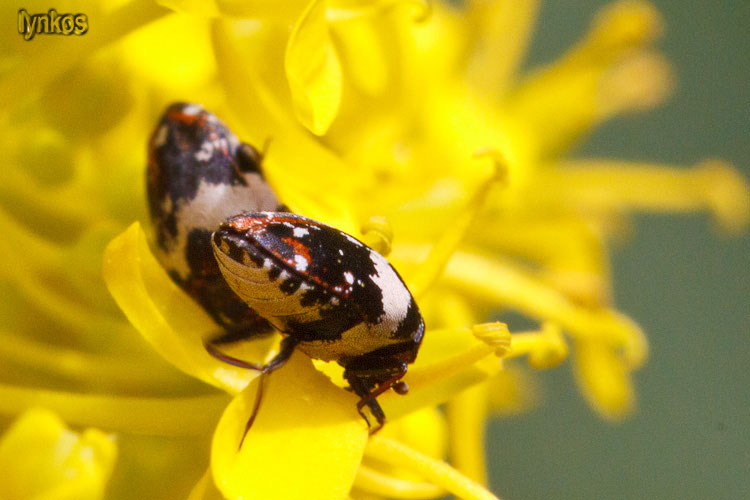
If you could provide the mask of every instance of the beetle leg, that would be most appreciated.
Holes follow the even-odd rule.
[[[287,336],[282,339],[279,351],[274,358],[261,368],[262,374],[268,374],[282,366],[291,356],[295,348],[299,342],[295,337]]]
[[[249,331],[246,329],[237,328],[224,331],[217,335],[203,341],[204,347],[209,354],[220,361],[242,368],[250,369],[258,371],[262,371],[263,365],[242,360],[229,355],[219,350],[217,346],[237,342],[243,340],[248,340],[261,335],[260,333]]]
[[[256,370],[261,372],[258,382],[258,387],[252,412],[247,422],[241,439],[238,447],[240,449],[248,432],[252,426],[258,414],[263,394],[266,377],[272,372],[284,365],[286,361],[290,358],[299,341],[296,338],[287,336],[283,338],[279,351],[274,358],[266,364],[262,365],[241,360],[225,354],[216,348],[216,345],[233,342],[243,338],[237,338],[237,333],[229,331],[205,342],[204,345],[209,354],[222,361],[237,367]]]
[[[218,334],[203,342],[204,344],[209,343],[213,345],[229,344],[241,341],[264,337],[273,333],[273,330],[260,330],[248,328],[244,325],[238,325],[234,327],[228,327]]]
[[[363,357],[351,361],[347,364],[344,376],[350,384],[354,392],[361,398],[357,404],[357,409],[371,430],[370,435],[378,432],[384,425],[386,417],[376,398],[394,386],[407,372],[407,363],[398,361],[394,362],[393,358],[369,357]],[[366,405],[379,424],[377,428],[373,429],[368,418],[362,410]]]

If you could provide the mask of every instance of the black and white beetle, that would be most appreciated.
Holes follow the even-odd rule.
[[[367,405],[381,428],[386,416],[375,398],[390,388],[403,395],[409,389],[400,381],[417,355],[425,325],[415,302],[401,278],[385,258],[348,234],[314,220],[287,212],[263,178],[260,168],[261,155],[249,145],[242,144],[214,115],[193,104],[175,104],[168,108],[150,141],[148,176],[149,207],[156,232],[157,257],[175,281],[212,315],[223,328],[222,334],[204,343],[208,352],[219,359],[241,367],[257,369],[265,375],[283,365],[296,348],[315,359],[338,362],[344,369],[344,376],[360,400],[356,408],[370,426],[370,422],[362,410]],[[253,338],[268,333],[269,324],[284,335],[279,353],[263,367],[227,355],[218,348],[220,344]],[[260,401],[260,392],[247,428],[252,424]]]
[[[289,356],[296,347],[312,358],[337,362],[345,368],[344,377],[361,400],[357,406],[366,421],[361,409],[366,404],[381,426],[386,418],[375,397],[391,387],[404,394],[407,388],[400,380],[406,373],[408,364],[414,362],[424,333],[424,324],[416,303],[395,269],[378,253],[344,232],[308,218],[288,213],[248,212],[230,218],[213,233],[212,245],[220,269],[228,284],[241,298],[285,336],[279,358]]]
[[[190,295],[227,331],[236,331],[240,335],[248,331],[258,332],[271,331],[269,324],[232,292],[222,277],[212,253],[210,241],[211,233],[227,218],[245,210],[285,210],[264,178],[260,166],[261,155],[251,145],[243,144],[216,116],[195,104],[176,103],[167,108],[149,141],[147,177],[147,193],[151,219],[154,227],[156,256],[173,280]]]

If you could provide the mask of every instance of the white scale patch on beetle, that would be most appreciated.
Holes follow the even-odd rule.
[[[238,185],[215,184],[204,181],[200,183],[199,188],[194,198],[188,201],[178,201],[175,217],[181,222],[177,228],[177,233],[172,246],[164,255],[165,259],[181,278],[186,279],[190,272],[186,256],[186,249],[188,236],[193,230],[217,227],[229,217],[243,210],[252,211],[275,202],[274,195],[265,188],[265,182],[256,173],[251,173],[244,176],[248,186]],[[164,203],[171,204],[171,200],[167,198]],[[168,213],[172,210],[165,210],[164,213]]]
[[[182,110],[181,110],[183,114],[191,116],[195,116],[198,115],[204,111],[202,107],[200,105],[194,104],[189,104],[184,106],[183,105]]]
[[[301,227],[296,227],[293,229],[293,233],[294,237],[299,238],[309,235],[309,231],[307,228]]]
[[[346,233],[342,232],[342,233],[348,241],[355,245],[359,247],[363,246],[363,245],[360,241]]]
[[[399,324],[406,316],[412,297],[409,291],[386,259],[376,252],[371,250],[370,254],[370,258],[375,267],[377,274],[370,278],[382,292],[382,298],[384,314],[378,320],[378,329],[382,329],[384,334],[389,335],[396,332]]]
[[[298,271],[305,271],[307,268],[309,264],[308,260],[302,255],[298,254],[295,254],[294,258],[295,264],[295,269]]]
[[[389,345],[403,342],[403,339],[391,339],[390,335],[385,335],[377,327],[363,322],[358,324],[342,333],[340,339],[335,342],[325,341],[308,341],[299,343],[299,349],[312,358],[328,361],[336,360],[345,357],[359,356]]]
[[[203,142],[200,149],[195,153],[194,158],[199,161],[203,162],[207,162],[212,159],[217,149],[222,152],[228,151],[229,143],[225,138],[221,138],[215,140]]]

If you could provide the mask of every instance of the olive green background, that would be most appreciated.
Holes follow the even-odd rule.
[[[639,405],[634,417],[616,425],[602,420],[588,408],[574,385],[569,364],[542,374],[543,404],[529,415],[495,420],[489,426],[488,450],[492,490],[505,499],[750,499],[750,235],[728,238],[718,232],[707,214],[694,215],[640,215],[634,218],[635,235],[625,246],[612,251],[616,306],[636,319],[648,333],[652,351],[647,365],[635,375]],[[601,156],[689,165],[708,157],[719,157],[732,162],[750,179],[750,1],[653,0],[668,25],[659,46],[676,67],[678,82],[676,93],[668,103],[653,112],[615,120],[598,129],[592,137],[574,151],[574,156]],[[531,64],[553,60],[586,31],[595,10],[607,2],[590,0],[543,0],[541,14],[531,51]]]

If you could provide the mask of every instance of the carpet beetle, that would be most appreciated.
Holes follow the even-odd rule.
[[[348,234],[325,224],[292,213],[248,212],[230,218],[213,233],[211,241],[219,269],[233,291],[285,336],[286,345],[296,347],[312,358],[337,362],[345,368],[344,376],[361,400],[357,408],[365,419],[362,407],[367,405],[381,427],[386,417],[374,397],[393,387],[398,392],[405,393],[407,388],[400,380],[416,357],[424,332],[424,323],[416,303],[400,276],[384,257]]]
[[[225,328],[270,330],[269,325],[232,292],[222,277],[211,250],[210,235],[226,218],[246,210],[285,210],[264,178],[261,169],[261,154],[250,145],[241,143],[233,133],[213,114],[196,104],[174,103],[167,108],[151,137],[148,148],[147,193],[149,209],[155,232],[155,251],[157,258],[173,279]]]

